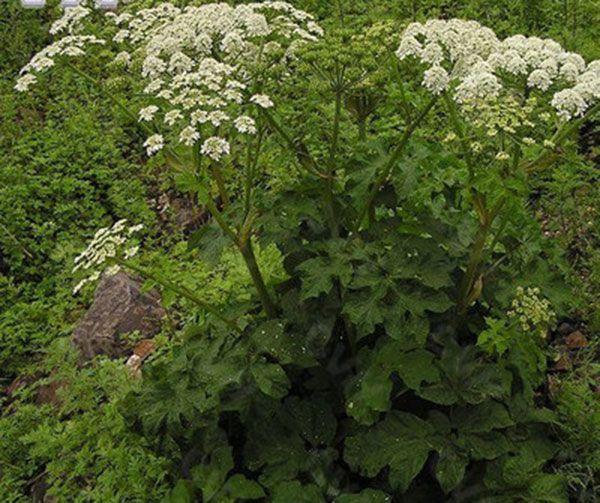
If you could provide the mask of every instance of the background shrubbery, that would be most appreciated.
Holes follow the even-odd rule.
[[[148,162],[135,124],[76,73],[63,68],[26,97],[13,92],[15,76],[31,55],[48,43],[47,28],[59,10],[25,11],[13,1],[0,3],[0,42],[7,57],[0,61],[0,384],[7,386],[17,377],[28,384],[0,401],[0,493],[6,501],[26,500],[45,492],[61,501],[184,501],[200,495],[207,501],[266,498],[276,501],[385,501],[391,488],[409,488],[411,470],[421,474],[400,501],[444,501],[446,489],[459,501],[565,501],[565,487],[574,501],[594,501],[600,489],[600,419],[597,360],[600,302],[598,123],[588,124],[554,168],[536,173],[528,186],[518,186],[503,244],[515,246],[509,260],[498,263],[493,283],[483,292],[488,316],[500,319],[518,284],[540,286],[562,322],[585,331],[589,346],[569,352],[570,370],[546,374],[565,349],[561,334],[552,332],[547,350],[521,346],[505,360],[453,341],[444,327],[453,323],[444,313],[450,302],[447,293],[464,258],[476,224],[460,200],[461,164],[433,139],[441,135],[434,117],[411,145],[406,160],[379,202],[379,221],[359,245],[327,237],[327,222],[313,202],[319,188],[292,170],[293,158],[270,144],[264,157],[268,172],[256,205],[264,210],[258,222],[257,257],[269,287],[277,286],[286,333],[279,321],[260,321],[250,278],[241,259],[213,223],[178,226],[175,216],[159,214],[158,201],[165,194],[188,197],[189,181],[169,178],[158,159]],[[145,368],[142,382],[131,378],[122,361],[99,360],[81,368],[67,338],[90,302],[91,292],[73,299],[72,259],[96,230],[122,217],[150,228],[142,261],[248,324],[248,338],[241,340],[206,321],[206,314],[164,292],[173,319],[158,340],[160,349]],[[600,7],[595,1],[520,1],[417,2],[300,0],[293,5],[314,13],[331,36],[331,46],[317,49],[315,60],[348,49],[346,29],[375,25],[368,49],[397,34],[406,21],[440,16],[478,19],[501,35],[520,33],[550,36],[591,60],[600,57]],[[297,105],[280,111],[316,151],[334,111],[329,104],[305,118],[297,110],[310,110],[328,88],[300,71],[287,92]],[[403,122],[394,103],[387,99],[369,127],[382,132],[355,157],[345,156],[352,193],[341,199],[350,213],[353,198],[361,198],[365,170]],[[340,151],[356,142],[356,110],[345,102]],[[409,101],[420,99],[414,89],[401,90],[382,75],[372,82],[393,97],[407,91]],[[483,332],[494,342],[494,324],[477,315],[470,324],[471,335]],[[52,404],[35,403],[38,389],[50,383],[59,388]],[[385,253],[392,248],[396,257],[419,252],[410,263],[420,281],[406,279],[406,263]],[[347,354],[344,322],[352,325],[358,345]],[[404,325],[394,326],[400,305],[412,314]],[[411,437],[399,450],[411,456],[397,456],[393,442]],[[85,61],[90,71],[105,68],[95,59]],[[335,294],[341,285],[347,291],[343,303]],[[394,290],[388,279],[400,282],[406,290]],[[379,64],[361,53],[367,66]],[[455,489],[467,465],[467,479]],[[432,245],[427,233],[449,253]],[[434,337],[425,344],[431,326]],[[279,346],[284,335],[293,339]]]

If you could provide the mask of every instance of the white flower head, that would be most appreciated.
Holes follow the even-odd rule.
[[[552,79],[546,71],[542,69],[538,69],[531,72],[528,77],[527,85],[533,88],[537,88],[543,91],[547,91],[552,84]]]
[[[234,120],[234,126],[237,131],[243,134],[256,134],[257,130],[255,121],[251,117],[243,115]]]
[[[490,100],[496,98],[499,94],[502,87],[498,79],[494,74],[487,72],[472,74],[465,78],[456,90],[455,97],[456,101],[461,104],[480,99],[485,100]]]
[[[438,65],[435,65],[424,72],[423,82],[423,86],[429,90],[433,95],[439,95],[447,89],[450,81],[450,78],[446,70],[442,67]]]
[[[216,137],[211,137],[205,140],[201,147],[201,153],[207,156],[216,161],[218,161],[224,156],[230,154],[230,146],[228,142],[223,138],[214,136]]]
[[[146,139],[143,145],[146,147],[147,155],[151,156],[161,150],[164,146],[164,139],[162,135],[158,134],[154,134]]]
[[[262,94],[255,94],[250,98],[250,102],[255,104],[265,109],[266,109],[270,108],[274,106],[274,104],[270,98],[269,96]]]
[[[167,125],[171,126],[175,124],[177,121],[182,119],[183,117],[182,113],[178,110],[175,109],[170,111],[165,114],[164,121]]]
[[[551,103],[555,108],[559,116],[560,117],[566,120],[583,115],[588,105],[582,95],[573,89],[564,89],[564,90],[557,92],[554,96]]]
[[[180,143],[190,146],[195,145],[196,141],[200,139],[200,133],[192,126],[186,126],[181,132],[179,138]]]
[[[24,75],[18,79],[14,89],[19,92],[24,92],[28,90],[30,86],[36,83],[37,79],[35,75],[29,73]]]
[[[131,56],[129,52],[125,51],[120,51],[116,56],[113,63],[117,64],[122,65],[126,67],[130,66],[131,62]]]
[[[138,246],[133,246],[129,248],[125,248],[128,240],[132,235],[140,230],[143,226],[138,225],[134,226],[126,226],[126,220],[120,220],[111,227],[102,228],[97,231],[85,250],[75,258],[73,271],[74,273],[80,270],[89,270],[90,272],[87,277],[80,281],[73,289],[73,295],[77,294],[86,284],[96,281],[108,262],[109,267],[103,271],[108,275],[112,275],[117,273],[121,269],[117,260],[128,260],[136,254],[139,248]]]
[[[157,106],[153,105],[151,105],[144,108],[139,111],[139,121],[152,121],[157,111],[159,110]]]

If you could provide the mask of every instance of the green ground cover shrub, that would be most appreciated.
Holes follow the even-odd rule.
[[[493,33],[473,24],[407,25],[413,19],[460,16],[488,22],[502,39],[520,32],[550,35],[593,60],[595,26],[583,27],[579,18],[594,14],[594,2],[570,6],[553,2],[433,2],[397,4],[306,1],[294,5],[317,14],[324,31],[301,11],[280,2],[236,10],[223,5],[183,11],[171,5],[139,12],[149,2],[131,3],[117,17],[81,10],[87,16],[67,22],[56,36],[93,34],[85,57],[55,56],[57,67],[46,73],[39,57],[19,79],[25,95],[7,91],[1,105],[8,111],[0,126],[4,148],[0,208],[2,268],[2,378],[34,372],[43,378],[1,401],[0,488],[12,502],[28,498],[40,487],[60,501],[538,501],[593,501],[599,484],[596,344],[583,351],[580,364],[547,394],[549,366],[556,355],[547,343],[558,321],[578,314],[592,321],[597,300],[597,231],[594,227],[593,151],[581,149],[579,131],[596,111],[599,68],[550,45],[562,73],[588,73],[592,87],[565,93],[574,83],[553,74],[551,86],[526,82],[533,69],[509,52],[497,67],[480,66],[493,50],[505,50]],[[107,267],[127,269],[161,290],[169,315],[157,352],[144,366],[142,380],[133,379],[121,361],[102,360],[79,366],[66,338],[83,307],[70,293],[79,280],[84,303],[90,300],[94,278]],[[159,226],[148,197],[157,187],[182,193],[211,218],[187,234]],[[423,54],[408,35],[436,38],[450,52],[461,45],[446,35],[448,25],[471,43],[466,54],[480,54],[460,72],[447,52]],[[36,406],[36,390],[52,382],[58,389],[56,403]],[[29,14],[20,29],[38,32],[37,50],[48,43]],[[2,85],[12,89],[16,72],[11,61]],[[88,237],[92,241],[71,273],[72,261]],[[186,80],[198,61],[205,61],[199,75]],[[13,63],[22,67],[31,53]]]

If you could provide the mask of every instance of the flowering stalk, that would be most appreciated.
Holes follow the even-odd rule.
[[[305,169],[306,171],[319,177],[320,178],[327,179],[329,175],[323,173],[318,170],[316,166],[316,162],[312,157],[306,146],[300,141],[296,141],[286,132],[269,111],[265,109],[260,110],[267,122],[271,127],[285,142],[293,151],[301,167]]]
[[[114,257],[106,262],[113,262],[122,267],[130,270],[145,278],[154,281],[169,290],[187,299],[198,306],[216,317],[232,328],[239,332],[241,331],[235,320],[228,319],[224,316],[215,308],[198,297],[191,291],[183,285],[176,284],[144,268],[140,267],[120,258]]]
[[[469,257],[466,270],[461,280],[457,305],[459,314],[463,317],[470,305],[480,296],[483,279],[483,274],[480,273],[485,253],[485,245],[490,234],[494,222],[505,203],[505,199],[501,198],[492,210],[485,209],[485,202],[481,199],[479,227],[474,240]],[[496,242],[497,234],[492,241]]]
[[[584,121],[588,119],[600,110],[600,101],[588,110],[584,117],[563,124],[555,133],[549,141],[545,149],[537,158],[527,162],[521,163],[521,167],[527,172],[531,172],[537,167],[543,165],[555,155],[554,151],[566,138],[580,127]]]
[[[341,113],[342,103],[342,85],[339,81],[335,93],[335,110],[333,122],[333,131],[330,149],[330,154],[328,172],[328,178],[326,179],[325,196],[325,204],[328,214],[330,225],[331,236],[335,238],[339,237],[339,226],[336,215],[334,201],[334,190],[335,168],[339,139]],[[339,78],[341,82],[342,77]]]
[[[230,227],[210,196],[209,194],[204,202],[213,217],[224,232],[238,248],[243,257],[252,280],[260,299],[262,305],[265,312],[269,318],[275,318],[277,315],[277,308],[272,300],[265,283],[256,259],[251,242],[249,228],[244,229],[244,232],[239,235]]]
[[[376,195],[387,180],[407,145],[413,133],[424,119],[435,104],[439,96],[434,95],[419,114],[405,130],[398,144],[386,162],[380,174],[376,179],[367,197],[366,204],[360,212],[354,230],[358,232],[366,216],[370,211],[374,202]]]

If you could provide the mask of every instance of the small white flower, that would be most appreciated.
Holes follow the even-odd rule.
[[[24,92],[28,90],[30,86],[36,83],[37,79],[35,75],[31,74],[26,74],[18,79],[14,89],[19,92]]]
[[[114,60],[114,63],[122,65],[128,67],[131,63],[131,55],[126,51],[120,51],[116,56]]]
[[[188,146],[194,145],[196,141],[200,138],[200,133],[192,126],[188,126],[182,130],[179,137],[179,141],[184,144]]]
[[[121,269],[121,268],[118,264],[114,264],[105,269],[104,273],[108,276],[113,276],[117,274]]]
[[[248,116],[241,116],[234,120],[234,126],[239,133],[248,134],[256,134],[257,130],[255,120]]]
[[[556,109],[559,116],[560,117],[566,120],[583,115],[587,107],[587,104],[584,98],[576,91],[572,89],[565,89],[556,93],[553,98],[551,104]]]
[[[162,135],[158,134],[154,134],[148,138],[143,145],[146,147],[147,155],[151,156],[161,150],[164,146],[164,140]]]
[[[423,49],[421,43],[413,36],[409,35],[403,37],[400,44],[399,48],[396,52],[396,56],[401,60],[407,58],[405,57],[414,56],[419,57],[421,54]]]
[[[532,72],[529,76],[526,84],[530,87],[537,88],[545,92],[552,84],[552,80],[550,76],[546,71],[541,69],[537,69]]]
[[[130,35],[130,34],[129,30],[123,29],[117,32],[117,33],[113,38],[114,42],[120,43],[124,42]]]
[[[178,120],[182,119],[183,117],[180,111],[178,110],[171,110],[165,114],[164,121],[167,125],[171,126],[175,124]]]
[[[495,159],[501,161],[505,161],[509,159],[510,158],[509,154],[503,151],[501,151],[496,154]]]
[[[456,88],[455,98],[457,102],[462,104],[471,101],[479,99],[490,100],[498,96],[502,87],[498,79],[494,74],[487,72],[472,74],[465,78],[460,85]]]
[[[209,117],[208,113],[204,110],[195,110],[190,114],[190,118],[193,125],[196,124],[203,124],[209,121]]]
[[[144,228],[144,225],[142,224],[139,224],[132,226],[128,229],[127,234],[130,235],[131,235],[138,232]]]
[[[136,246],[129,248],[125,251],[124,256],[124,257],[126,260],[131,258],[137,254],[139,250],[139,246]]]
[[[154,117],[154,116],[158,110],[158,107],[154,105],[150,105],[140,110],[139,115],[139,121],[152,121]]]
[[[220,160],[224,155],[228,155],[230,152],[230,146],[228,142],[224,139],[220,137],[211,137],[205,140],[201,148],[201,153],[207,156],[216,161]]]
[[[270,108],[274,106],[274,104],[270,98],[269,96],[262,94],[255,94],[250,98],[250,102],[255,104],[261,107],[266,109]]]
[[[212,125],[216,127],[220,126],[223,122],[229,121],[230,117],[225,113],[219,110],[215,110],[217,111],[212,112],[208,115],[208,119],[211,123]]]
[[[429,90],[433,95],[438,95],[447,89],[450,81],[450,78],[445,69],[438,65],[435,65],[424,72],[423,82],[423,86]]]

